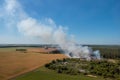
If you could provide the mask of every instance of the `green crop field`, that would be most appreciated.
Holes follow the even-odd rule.
[[[72,75],[64,74],[60,74],[52,70],[50,70],[44,67],[42,67],[40,68],[35,70],[31,72],[25,74],[17,77],[11,80],[108,80],[106,79],[105,79],[101,77],[90,77],[83,75]]]

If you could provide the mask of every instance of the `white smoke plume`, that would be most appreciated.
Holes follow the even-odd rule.
[[[0,19],[2,19],[6,25],[10,27],[12,26],[17,28],[19,32],[26,36],[35,37],[36,37],[45,42],[49,43],[53,43],[58,44],[61,48],[62,49],[66,52],[64,53],[70,57],[77,58],[85,58],[89,60],[91,59],[90,55],[93,54],[94,54],[95,58],[96,58],[100,59],[100,55],[99,51],[97,51],[93,52],[92,49],[86,46],[82,47],[84,46],[77,46],[75,42],[70,38],[69,37],[66,32],[65,28],[62,26],[57,25],[51,18],[46,18],[43,20],[39,20],[31,17],[23,10],[22,6],[19,2],[18,0],[4,0],[4,4],[0,7]]]

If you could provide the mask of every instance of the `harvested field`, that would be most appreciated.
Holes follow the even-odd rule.
[[[4,48],[2,49],[0,49],[0,64],[1,62],[0,67],[0,80],[4,80],[17,76],[26,72],[32,71],[33,70],[39,67],[44,65],[44,64],[48,63],[52,60],[57,59],[61,59],[66,57],[65,55],[61,54],[44,54],[36,53],[32,53],[26,52],[28,53],[16,52],[14,48],[10,49],[6,48],[6,49]]]
[[[52,51],[56,50],[56,48],[46,48],[48,49],[42,48],[31,48],[27,49],[28,51],[26,52],[30,52],[43,53],[48,53]]]

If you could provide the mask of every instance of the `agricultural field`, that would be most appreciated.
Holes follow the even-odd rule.
[[[29,49],[33,49],[31,48],[30,48],[17,47],[17,49],[21,48],[24,49],[28,49],[28,51],[28,52],[25,51],[16,51],[16,47],[12,47],[14,48],[0,48],[0,80],[4,80],[12,78],[22,74],[33,70],[40,67],[41,66],[42,66],[47,63],[48,63],[53,60],[56,59],[60,58],[58,59],[66,58],[66,56],[62,54],[47,54],[37,53],[36,54],[35,49],[34,47],[34,52],[29,52],[29,50]],[[39,48],[37,48],[36,50],[37,52]]]

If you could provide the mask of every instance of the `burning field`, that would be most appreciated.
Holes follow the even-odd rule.
[[[14,26],[20,34],[24,36],[24,37],[31,38],[36,40],[37,39],[40,43],[45,44],[55,44],[59,45],[60,48],[64,51],[67,56],[75,58],[84,58],[88,60],[92,59],[91,58],[91,55],[94,55],[93,58],[100,59],[100,54],[99,50],[95,51],[91,50],[93,49],[86,46],[78,45],[76,44],[78,44],[76,40],[74,39],[74,35],[72,34],[68,34],[67,32],[67,28],[64,26],[56,24],[55,21],[50,18],[44,18],[43,20],[39,20],[36,18],[32,17],[26,12],[22,6],[22,4],[18,1],[20,0],[4,0],[3,5],[0,7],[3,9],[0,17],[1,18],[5,21],[4,23],[8,25],[10,27]]]
[[[62,54],[43,54],[37,53],[27,52],[27,53],[15,51],[15,48],[1,48],[0,51],[0,64],[1,62],[0,67],[0,80],[5,80],[19,75],[33,70],[39,67],[44,65],[44,64],[48,63],[53,60],[55,59],[59,59],[66,58],[66,56]],[[36,50],[34,47],[34,52],[35,50],[38,51],[38,47]],[[32,47],[31,50],[33,50]],[[29,51],[29,48],[28,49]]]

